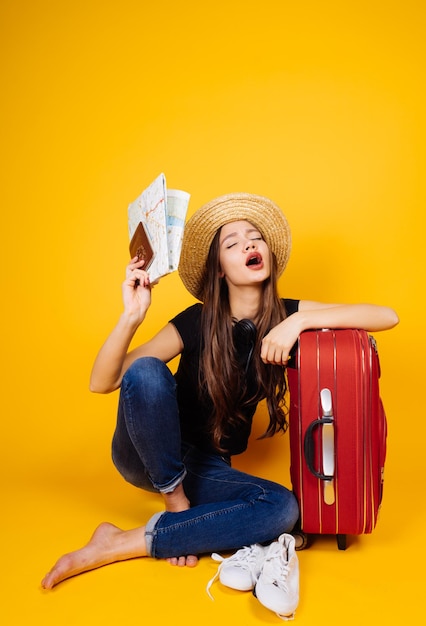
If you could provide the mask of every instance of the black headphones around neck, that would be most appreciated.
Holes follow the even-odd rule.
[[[254,323],[249,319],[242,319],[234,323],[233,330],[233,335],[234,343],[238,351],[239,359],[242,366],[244,367],[245,373],[247,373],[251,360],[256,341],[257,329]]]

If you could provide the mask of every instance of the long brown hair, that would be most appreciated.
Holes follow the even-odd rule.
[[[201,389],[210,396],[213,406],[211,429],[214,444],[219,451],[224,451],[223,444],[228,428],[245,422],[244,408],[266,398],[269,415],[269,425],[261,438],[271,437],[278,431],[286,431],[287,427],[285,400],[286,386],[286,377],[282,366],[263,363],[260,357],[262,339],[271,329],[286,317],[285,308],[277,293],[276,262],[275,256],[271,253],[271,275],[263,284],[262,304],[255,321],[257,330],[251,365],[253,373],[251,377],[252,383],[248,389],[245,373],[238,361],[235,349],[233,333],[233,321],[231,315],[227,282],[220,276],[219,244],[220,230],[218,230],[210,248],[206,266],[203,295],[202,330],[202,348],[200,377]]]

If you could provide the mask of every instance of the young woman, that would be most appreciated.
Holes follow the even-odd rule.
[[[113,461],[126,480],[138,487],[162,494],[165,507],[142,527],[126,531],[106,522],[98,527],[86,547],[61,557],[41,583],[47,590],[68,577],[120,560],[148,556],[167,559],[171,564],[194,566],[200,554],[234,550],[270,542],[292,530],[298,519],[298,505],[291,491],[278,484],[243,473],[231,468],[231,456],[245,451],[257,403],[266,398],[270,421],[264,437],[287,429],[284,399],[286,388],[285,368],[298,335],[306,329],[358,327],[372,332],[391,328],[399,322],[395,312],[387,307],[366,304],[342,305],[279,299],[276,282],[287,264],[291,246],[290,226],[279,208],[267,198],[242,193],[222,196],[201,207],[186,224],[179,273],[186,288],[200,301],[178,315],[153,337],[129,352],[129,344],[143,322],[151,301],[151,285],[142,263],[133,258],[127,269],[123,289],[124,311],[95,359],[91,379],[91,391],[105,394],[120,388],[117,426],[113,441]],[[166,364],[177,355],[181,355],[177,372],[173,377]]]

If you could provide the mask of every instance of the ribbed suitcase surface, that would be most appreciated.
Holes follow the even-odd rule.
[[[290,437],[292,485],[300,507],[302,531],[309,534],[337,534],[340,548],[345,548],[347,534],[370,533],[375,526],[382,495],[387,433],[386,419],[379,391],[380,366],[374,339],[366,331],[342,329],[303,332],[299,339],[295,367],[287,369],[290,392]]]

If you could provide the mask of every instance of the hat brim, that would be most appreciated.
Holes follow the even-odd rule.
[[[202,300],[203,286],[207,259],[210,247],[216,233],[222,226],[230,222],[244,220],[248,221],[258,228],[270,249],[276,257],[278,277],[282,274],[287,264],[291,249],[291,231],[286,218],[279,207],[268,198],[247,193],[234,193],[221,196],[212,200],[197,210],[187,223],[185,227],[178,271],[183,283],[189,292],[197,299]]]

